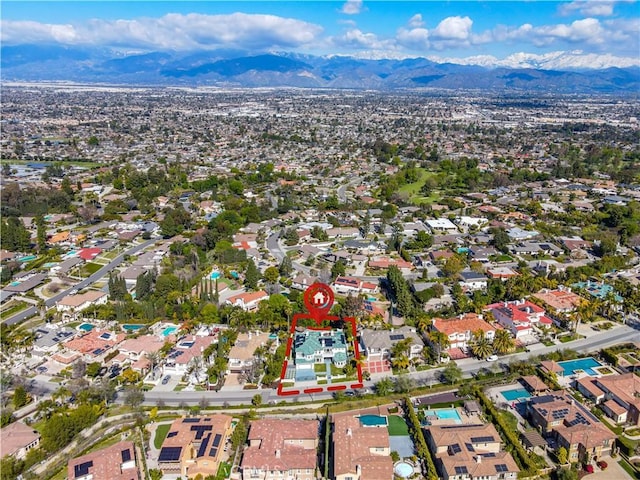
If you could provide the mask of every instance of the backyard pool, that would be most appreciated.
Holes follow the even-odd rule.
[[[513,401],[517,400],[524,399],[531,397],[530,392],[523,388],[508,390],[500,392],[503,397],[508,401]]]
[[[172,334],[177,331],[178,327],[174,326],[167,326],[161,333],[162,337],[166,337]]]
[[[37,258],[37,256],[33,255],[27,255],[29,256],[25,256],[17,260],[20,262],[28,262],[33,260]]]
[[[372,415],[362,415],[358,418],[362,426],[387,426],[388,422],[386,416]]]
[[[219,271],[215,271],[211,273],[210,278],[213,280],[218,279],[221,275]]]
[[[559,362],[558,363],[562,368],[564,372],[564,376],[569,376],[573,374],[576,370],[582,370],[590,376],[594,376],[599,374],[592,368],[603,366],[598,361],[591,357],[586,357],[588,358],[584,358]]]
[[[395,465],[394,469],[394,473],[398,476],[402,478],[407,478],[413,474],[414,470],[413,466],[406,462],[399,462]]]
[[[439,420],[454,420],[456,424],[461,424],[462,420],[456,408],[443,408],[441,409],[428,409],[424,412],[427,417],[435,417]]]
[[[145,325],[143,324],[123,324],[122,327],[125,331],[130,332],[136,331],[145,327]]]
[[[81,323],[77,328],[86,332],[88,332],[92,330],[95,326],[89,323]]]

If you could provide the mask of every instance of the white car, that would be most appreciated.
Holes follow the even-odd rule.
[[[498,356],[494,354],[495,355],[491,355],[486,358],[486,361],[489,362],[497,361],[498,360]]]

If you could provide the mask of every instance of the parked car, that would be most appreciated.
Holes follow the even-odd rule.
[[[494,354],[495,355],[491,355],[486,358],[486,361],[489,362],[497,361],[498,360],[498,356]]]
[[[605,470],[608,466],[607,462],[602,460],[601,460],[597,462],[597,466],[602,470]]]
[[[594,473],[594,469],[593,465],[589,464],[585,464],[583,468],[585,472],[590,473]]]
[[[170,378],[169,374],[168,376],[167,374],[162,380],[162,384],[165,385],[169,382]]]

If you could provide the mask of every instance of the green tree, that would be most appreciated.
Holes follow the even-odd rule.
[[[442,372],[442,377],[447,383],[454,384],[462,379],[462,371],[454,361],[450,361],[447,365]]]
[[[28,403],[28,395],[26,390],[24,386],[20,385],[15,388],[13,398],[13,404],[16,409],[20,409]]]
[[[311,229],[310,233],[313,238],[318,240],[319,241],[327,241],[329,237],[328,238],[328,234],[319,226],[315,226]]]
[[[453,256],[447,259],[442,267],[442,271],[444,275],[450,279],[452,279],[462,271],[464,267],[464,263],[461,258],[457,255],[453,255]]]
[[[282,261],[279,266],[279,272],[282,277],[288,277],[292,274],[293,270],[293,265],[290,257],[289,257],[285,255]]]
[[[568,461],[568,452],[566,448],[562,446],[557,449],[556,454],[559,463],[562,464],[566,464]]]
[[[252,397],[252,405],[256,406],[260,406],[262,403],[262,396],[261,394],[257,394]]]
[[[298,244],[299,240],[299,238],[297,232],[295,228],[290,228],[285,231],[284,237],[285,239],[285,244],[288,246],[293,246]]]
[[[162,470],[158,469],[151,469],[150,468],[149,473],[151,480],[162,480],[163,476],[163,474]]]
[[[393,380],[389,377],[385,377],[378,381],[375,386],[376,394],[379,396],[384,397],[390,394],[393,390],[394,385]]]
[[[264,273],[264,279],[269,283],[273,284],[277,283],[278,279],[280,275],[279,269],[273,266],[271,266],[266,269]]]
[[[469,344],[472,353],[477,357],[483,360],[493,353],[493,347],[491,343],[487,337],[485,331],[481,329],[479,329],[473,332],[473,336]]]
[[[245,281],[244,283],[247,288],[251,290],[255,290],[258,288],[258,284],[260,277],[260,273],[252,259],[249,259],[247,265],[245,272]]]
[[[515,349],[515,341],[512,337],[510,332],[505,329],[500,329],[495,332],[495,335],[493,341],[493,347],[496,353],[501,354],[509,353]]]
[[[442,350],[443,350],[449,347],[450,343],[449,337],[446,333],[435,330],[429,333],[428,337],[432,344],[436,350],[436,358],[439,363],[442,354]]]
[[[346,267],[345,263],[341,260],[339,260],[333,264],[331,270],[331,276],[332,280],[334,280],[338,277],[340,276],[344,276],[346,272]]]
[[[124,397],[124,401],[125,405],[129,406],[129,407],[134,409],[141,405],[144,400],[144,394],[140,388],[136,386],[129,386],[125,391]]]
[[[44,218],[42,215],[37,215],[35,218],[35,222],[37,229],[37,246],[39,252],[44,252],[47,248],[47,239],[46,228]]]

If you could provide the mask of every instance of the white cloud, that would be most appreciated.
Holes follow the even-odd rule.
[[[613,15],[614,4],[617,2],[605,0],[578,0],[568,3],[564,3],[560,5],[558,10],[560,14],[565,16],[573,14],[574,12],[578,12],[583,15],[590,16],[609,16]]]
[[[422,18],[422,15],[418,13],[414,15],[409,19],[408,24],[410,27],[415,28],[419,28],[424,26],[425,24]]]
[[[351,15],[360,14],[363,10],[363,4],[362,0],[347,0],[345,4],[342,6],[341,13]]]
[[[439,23],[437,27],[432,31],[432,36],[444,40],[465,40],[469,38],[473,21],[467,16],[463,17],[457,16],[446,18]]]
[[[400,29],[397,34],[396,38],[399,44],[416,51],[426,50],[430,48],[429,31],[425,28],[415,28],[411,29]]]
[[[229,47],[262,49],[278,47],[296,48],[317,41],[323,30],[321,26],[292,18],[285,18],[272,15],[234,13],[229,15],[169,14],[159,18],[142,18],[134,20],[93,20],[81,25],[59,25],[3,20],[1,38],[4,43],[54,42],[66,44],[76,44],[122,46],[142,48],[189,50],[187,49]]]

